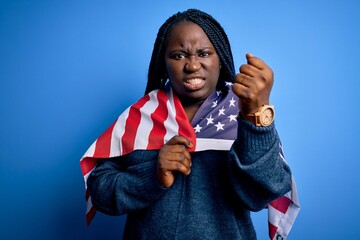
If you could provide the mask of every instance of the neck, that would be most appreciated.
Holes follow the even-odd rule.
[[[192,102],[190,105],[190,103],[182,102],[183,107],[188,118],[190,122],[191,122],[196,113],[204,101],[199,101],[201,102],[194,102],[196,103]]]

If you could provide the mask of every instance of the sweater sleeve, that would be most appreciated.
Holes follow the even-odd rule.
[[[236,196],[238,196],[245,207],[252,211],[258,211],[264,208],[271,201],[278,198],[291,190],[291,173],[290,169],[280,156],[280,140],[274,125],[274,123],[267,127],[258,127],[247,121],[238,119],[238,135],[229,153],[228,163],[229,169],[229,174]]]
[[[88,178],[87,185],[91,198],[93,204],[96,209],[108,215],[121,215],[133,211],[145,208],[162,196],[167,189],[161,186],[156,176],[157,155],[157,151],[136,151],[128,155],[121,157],[106,159],[99,159],[97,166],[92,172]]]

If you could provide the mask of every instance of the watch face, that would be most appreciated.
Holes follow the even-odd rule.
[[[266,108],[262,113],[260,116],[260,122],[262,126],[266,126],[270,125],[273,121],[274,117],[274,112],[272,108]]]

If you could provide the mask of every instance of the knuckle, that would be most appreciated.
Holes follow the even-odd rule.
[[[253,101],[257,98],[257,94],[253,91],[249,91],[247,95],[247,100],[249,101]]]
[[[186,156],[184,154],[180,154],[180,156],[179,157],[182,162],[185,162],[186,160]]]
[[[239,69],[240,72],[246,71],[245,70],[247,66],[246,64],[242,64]]]
[[[182,164],[178,162],[178,164],[177,162],[175,167],[177,168],[175,169],[179,171],[182,170],[183,166]]]
[[[186,147],[184,145],[180,145],[181,147],[181,151],[184,152],[186,151]]]

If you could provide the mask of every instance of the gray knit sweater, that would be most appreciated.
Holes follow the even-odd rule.
[[[97,210],[110,215],[128,214],[123,239],[257,239],[250,216],[250,211],[258,211],[262,209],[271,201],[283,195],[291,190],[291,173],[289,168],[279,156],[279,138],[273,124],[268,127],[257,127],[250,123],[239,119],[238,137],[229,151],[207,151],[191,153],[192,161],[191,175],[186,176],[178,174],[174,183],[169,189],[161,186],[156,177],[156,171],[158,151],[136,151],[123,157],[104,160],[100,160],[96,168],[88,178],[88,188],[94,205]]]

